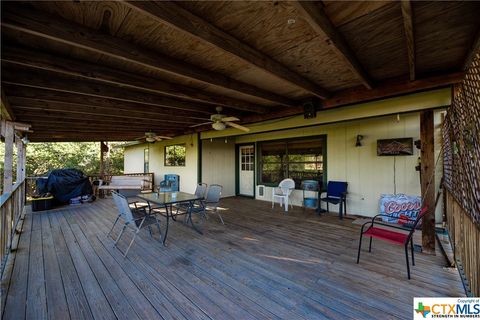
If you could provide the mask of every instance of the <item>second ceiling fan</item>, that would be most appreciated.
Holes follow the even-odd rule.
[[[236,121],[241,121],[237,117],[229,116],[220,113],[222,112],[223,108],[219,106],[220,107],[216,107],[216,109],[217,113],[210,116],[210,121],[208,122],[198,124],[190,126],[190,127],[194,127],[206,125],[207,124],[211,124],[213,129],[219,131],[226,129],[227,125],[243,131],[248,132],[250,131],[250,129],[240,125],[236,123],[233,122]]]

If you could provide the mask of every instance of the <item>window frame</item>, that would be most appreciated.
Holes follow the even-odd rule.
[[[166,145],[164,148],[164,166],[167,167],[185,167],[186,165],[186,152],[187,150],[186,145],[187,144],[184,143],[180,144]],[[183,162],[183,164],[178,164],[178,161],[176,157],[176,147],[183,147],[185,150],[185,158]],[[173,164],[167,164],[167,148],[170,148],[173,147],[174,153],[174,159],[175,159]]]
[[[257,159],[256,164],[258,169],[257,174],[256,181],[257,179],[257,185],[263,185],[271,187],[276,187],[279,183],[263,182],[262,179],[263,172],[262,153],[262,149],[264,144],[273,143],[285,143],[285,152],[286,152],[284,156],[286,160],[283,163],[285,169],[288,177],[289,167],[292,163],[293,164],[321,163],[323,167],[322,178],[323,189],[327,188],[326,187],[327,181],[327,134],[321,135],[281,139],[259,141],[257,144]],[[288,158],[289,155],[288,150],[288,144],[294,142],[309,140],[313,139],[319,139],[322,144],[322,161],[310,161],[294,162],[290,162]],[[277,163],[276,161],[271,163]]]

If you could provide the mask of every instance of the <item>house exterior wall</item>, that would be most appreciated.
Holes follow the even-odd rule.
[[[209,184],[216,183],[223,185],[224,189],[223,196],[235,196],[236,176],[235,148],[237,144],[252,143],[262,141],[322,135],[327,135],[327,151],[326,170],[328,180],[340,180],[349,182],[348,192],[347,213],[365,216],[372,216],[378,213],[378,203],[381,193],[405,193],[411,195],[420,195],[419,172],[415,171],[419,151],[415,149],[412,156],[396,156],[394,169],[394,157],[377,157],[376,152],[376,140],[381,139],[411,137],[416,141],[420,137],[419,119],[419,110],[435,108],[436,148],[436,156],[440,154],[441,142],[440,128],[441,118],[441,107],[450,105],[450,89],[436,90],[329,110],[322,111],[313,119],[305,119],[301,116],[275,120],[249,125],[250,132],[245,134],[233,129],[203,132],[199,135],[202,140],[201,170],[201,181]],[[158,142],[152,145],[150,151],[150,171],[155,173],[155,179],[158,184],[165,173],[176,173],[181,175],[181,191],[193,192],[198,179],[198,160],[197,137],[183,136],[164,142]],[[185,167],[164,167],[164,145],[187,143],[187,163]],[[125,148],[125,172],[143,170],[143,151],[145,144]],[[296,190],[293,195],[293,205],[300,205],[302,200],[302,191]],[[362,147],[355,147],[357,134],[363,135]],[[267,186],[264,199],[270,202],[272,190]],[[437,189],[441,178],[441,170],[437,170],[436,181]],[[441,207],[437,211],[437,221],[441,221]],[[332,206],[330,210],[338,210],[337,206]],[[225,144],[225,136],[229,140]],[[132,160],[139,164],[131,164]]]
[[[195,191],[198,177],[198,141],[197,134],[179,136],[171,140],[158,141],[152,144],[143,144],[126,147],[125,152],[124,161],[125,173],[139,172],[143,172],[143,161],[144,149],[150,147],[149,155],[150,154],[149,166],[150,172],[154,173],[155,184],[159,184],[163,179],[165,174],[178,174],[180,177],[180,191],[192,193]],[[164,159],[165,146],[174,145],[177,144],[185,144],[186,148],[186,166],[164,166]]]
[[[225,143],[225,139],[214,139],[211,141],[208,139],[202,141],[202,182],[209,184],[219,184],[223,186],[222,197],[235,196],[235,139],[227,139],[227,143]]]
[[[348,181],[347,211],[351,213],[366,216],[372,216],[378,213],[378,203],[381,193],[403,193],[411,195],[420,195],[420,187],[419,172],[415,171],[419,151],[415,149],[413,156],[379,157],[376,150],[377,139],[411,137],[415,140],[419,139],[419,113],[401,114],[399,121],[395,115],[372,119],[359,120],[327,125],[278,131],[237,137],[236,142],[240,143],[255,142],[289,138],[327,135],[327,159],[326,164],[327,180]],[[302,205],[302,190],[295,190],[291,197],[294,205]],[[271,201],[272,188],[266,187],[265,197],[261,199]],[[357,134],[363,135],[362,147],[355,147]],[[333,210],[338,210],[338,206],[332,206]]]

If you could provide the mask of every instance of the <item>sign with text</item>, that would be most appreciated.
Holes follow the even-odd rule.
[[[382,220],[389,223],[395,223],[407,226],[411,226],[414,222],[409,220],[415,220],[421,208],[421,196],[413,196],[402,194],[382,194],[380,198],[380,213],[389,217],[382,216]]]

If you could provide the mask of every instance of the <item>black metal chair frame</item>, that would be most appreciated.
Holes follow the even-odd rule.
[[[389,223],[382,222],[381,220],[375,220],[379,217],[387,217],[391,218],[391,216],[383,214],[379,214],[374,216],[371,221],[366,222],[362,225],[361,230],[357,258],[357,264],[359,264],[360,255],[362,243],[362,239],[365,232],[366,232],[375,225],[381,225],[389,227],[406,231],[409,231],[407,238],[404,244],[405,253],[408,279],[411,279],[408,252],[409,243],[412,257],[412,265],[415,266],[414,256],[413,233],[414,233],[419,222],[422,220],[426,213],[426,208],[423,208],[418,215],[417,219],[403,218],[401,219],[406,220],[413,222],[413,225],[408,227],[403,226],[399,226]],[[370,237],[369,246],[369,252],[371,252],[372,242],[373,237]],[[364,231],[364,229],[368,224],[368,228]]]

